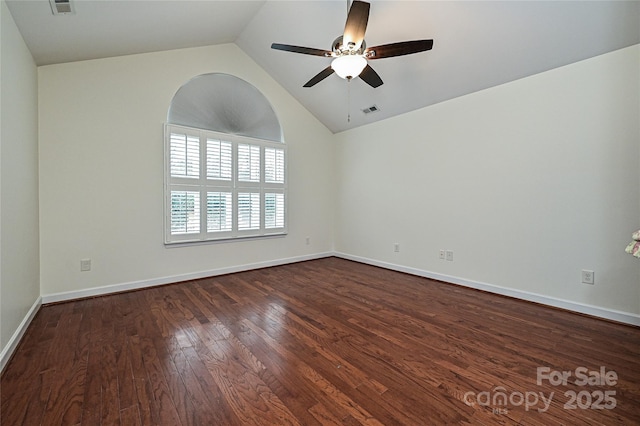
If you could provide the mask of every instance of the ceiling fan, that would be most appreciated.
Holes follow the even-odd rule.
[[[271,44],[272,49],[317,56],[334,58],[329,66],[321,71],[307,82],[303,87],[312,87],[334,73],[338,74],[341,78],[350,80],[358,76],[375,89],[384,83],[375,70],[368,64],[368,60],[380,59],[411,54],[429,50],[433,48],[433,40],[417,40],[393,43],[368,48],[364,40],[369,14],[370,4],[363,1],[354,0],[349,9],[343,35],[334,40],[331,51],[306,47],[275,43]]]

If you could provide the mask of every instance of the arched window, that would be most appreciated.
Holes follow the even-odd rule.
[[[169,108],[165,133],[165,244],[287,234],[287,209],[286,150],[279,121],[267,99],[253,86],[241,79],[227,74],[214,73],[197,76],[186,83],[176,92]]]

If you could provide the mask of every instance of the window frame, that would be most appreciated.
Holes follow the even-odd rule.
[[[284,142],[267,140],[165,123],[164,132],[164,244],[168,245],[231,241],[241,239],[280,236],[288,234],[288,198],[287,181],[288,171],[287,162],[288,158],[287,147]],[[177,177],[171,175],[171,133],[199,137],[199,177]],[[200,204],[199,217],[199,232],[195,233],[172,234],[172,191],[199,191]],[[232,205],[231,231],[208,231],[208,194],[217,192],[231,193]],[[208,140],[227,142],[231,143],[231,180],[208,178],[207,150]],[[248,193],[259,194],[259,208],[260,216],[258,229],[238,229],[239,216],[238,197],[239,193]],[[259,181],[243,181],[239,180],[238,149],[239,145],[259,146]],[[266,194],[282,193],[284,197],[283,215],[284,215],[283,227],[266,228]],[[282,172],[283,177],[282,182],[268,182],[265,172],[266,149],[282,150],[284,157]],[[275,211],[276,218],[280,212]]]

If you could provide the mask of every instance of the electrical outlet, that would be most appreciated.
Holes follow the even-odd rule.
[[[441,260],[445,260],[446,256],[446,250],[442,249],[440,249],[439,252],[439,259]]]
[[[308,235],[305,240],[306,244],[306,245],[310,245],[310,238]]]
[[[454,252],[451,250],[447,250],[446,253],[446,260],[449,261],[453,261],[454,259]]]
[[[399,243],[394,243],[394,252],[398,252],[400,251],[400,247]]]
[[[84,272],[92,270],[91,269],[91,259],[82,259],[80,262],[80,271]]]
[[[594,285],[594,271],[588,270],[582,270],[582,283]]]

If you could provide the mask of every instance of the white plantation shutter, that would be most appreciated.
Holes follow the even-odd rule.
[[[172,177],[198,178],[200,169],[200,143],[199,138],[185,134],[171,133],[170,140],[170,168]]]
[[[231,231],[233,222],[233,211],[232,192],[207,192],[207,232],[218,232]]]
[[[286,201],[286,146],[280,142],[267,141],[179,126],[166,125],[165,134],[166,145],[165,186],[165,209],[166,213],[165,240],[166,244],[287,234]]]
[[[238,230],[255,230],[260,228],[260,193],[238,193]]]
[[[192,234],[200,232],[200,193],[192,191],[171,191],[171,230],[172,234]]]
[[[265,193],[265,229],[283,228],[285,216],[284,207],[284,193]]]
[[[207,139],[207,178],[211,179],[224,180],[228,181],[232,179],[232,143],[218,140]]]
[[[255,145],[239,144],[238,147],[238,181],[245,182],[260,182],[260,146]]]
[[[284,149],[265,148],[265,182],[272,183],[284,183]]]

